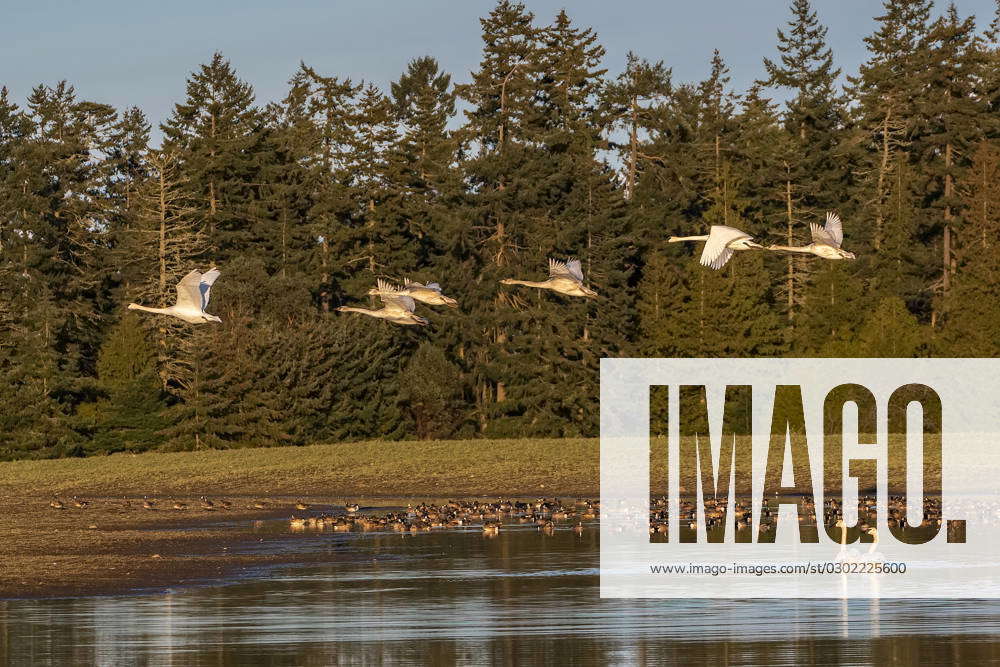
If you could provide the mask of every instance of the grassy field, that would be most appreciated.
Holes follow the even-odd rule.
[[[504,440],[361,442],[300,447],[262,448],[171,453],[122,454],[89,458],[0,463],[0,494],[19,492],[32,495],[129,496],[225,494],[245,496],[259,495],[388,496],[442,496],[598,494],[598,439],[533,440]]]
[[[172,453],[119,454],[101,457],[0,463],[0,495],[19,493],[32,496],[94,495],[104,497],[172,495],[305,496],[357,497],[456,496],[546,496],[563,495],[596,496],[599,492],[599,440],[573,438],[430,441],[358,442],[298,447],[255,448]],[[665,478],[664,438],[651,440],[654,486],[660,486]],[[904,480],[898,467],[889,478],[890,486],[898,489]],[[796,478],[803,472],[799,463]]]

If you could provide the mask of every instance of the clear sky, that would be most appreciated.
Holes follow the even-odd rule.
[[[253,84],[261,101],[283,98],[287,80],[303,60],[324,74],[370,80],[382,86],[397,78],[411,58],[428,54],[436,57],[457,82],[466,81],[479,62],[481,48],[479,19],[494,6],[493,0],[288,0],[174,0],[155,2],[144,0],[5,0],[0,25],[0,80],[21,103],[34,85],[69,80],[81,97],[122,107],[136,104],[147,113],[154,125],[168,116],[175,102],[183,99],[186,76],[218,50],[231,60],[241,77]],[[527,0],[526,4],[539,21],[549,22],[563,6],[577,25],[594,27],[607,51],[605,66],[617,74],[629,49],[649,60],[662,60],[673,69],[675,82],[703,79],[712,50],[718,47],[730,67],[734,87],[741,90],[762,74],[761,57],[775,56],[775,29],[789,20],[788,0],[561,0]],[[837,65],[851,74],[865,58],[862,38],[870,33],[882,3],[872,0],[813,0],[821,22],[827,26]],[[981,28],[991,20],[996,0],[955,0],[962,17],[975,13]]]

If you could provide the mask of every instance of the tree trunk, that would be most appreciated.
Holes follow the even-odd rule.
[[[166,300],[167,271],[166,267],[167,255],[166,232],[167,208],[166,192],[167,188],[165,172],[166,162],[162,162],[159,170],[159,246],[158,250],[159,270],[158,290],[159,294],[159,307],[166,307]],[[157,353],[162,388],[166,391],[168,384],[166,369],[169,362],[167,351],[167,330],[165,318],[160,317],[157,329]]]
[[[284,279],[286,276],[287,256],[287,208],[283,206],[282,209],[281,236],[281,275]]]
[[[633,198],[636,179],[637,147],[637,99],[634,95],[632,98],[630,140],[630,151],[625,194],[625,199],[630,200]]]
[[[954,185],[951,170],[953,159],[953,145],[948,141],[945,152],[945,164],[946,168],[944,194],[945,200],[944,221],[943,256],[942,260],[943,280],[942,287],[944,297],[948,294],[950,287],[950,275],[953,267],[951,231],[952,219],[951,199]]]
[[[792,254],[790,252],[787,257],[787,295],[788,321],[792,322],[794,318],[794,263]],[[793,246],[793,217],[792,188],[790,180],[786,180],[786,204],[787,226],[787,245]]]
[[[506,384],[502,381],[498,381],[496,384],[496,402],[500,402],[506,400]],[[499,347],[505,344],[507,339],[505,330],[499,329],[498,328],[496,336],[496,342]]]
[[[715,171],[716,183],[718,184],[721,178],[720,169],[721,146],[720,145],[720,135],[716,134],[714,142],[715,156]]]
[[[886,111],[882,127],[882,152],[879,171],[876,198],[876,231],[874,241],[875,250],[880,250],[883,233],[884,223],[884,201],[885,181],[888,170],[890,156],[889,127],[891,110],[891,105]]]
[[[217,197],[214,177],[209,180],[209,203],[210,207],[209,222],[209,238],[211,243],[215,244],[215,219],[217,212]],[[216,131],[216,119],[213,113],[211,119],[210,137],[214,140]],[[215,150],[213,145],[210,154],[214,165]]]
[[[329,246],[327,237],[324,234],[321,245],[321,289],[320,294],[321,306],[324,313],[330,312],[330,295],[328,287],[330,277],[328,267]]]

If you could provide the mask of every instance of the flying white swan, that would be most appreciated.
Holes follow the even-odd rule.
[[[571,296],[598,297],[597,293],[583,284],[584,279],[581,264],[578,259],[571,259],[565,262],[549,258],[549,278],[545,281],[540,282],[511,279],[504,279],[499,282],[503,284],[512,285],[520,285],[551,290],[563,294]]]
[[[717,270],[722,268],[729,260],[736,250],[759,249],[764,247],[753,241],[751,236],[740,230],[731,227],[720,225],[712,225],[709,235],[679,237],[671,236],[667,241],[671,243],[686,241],[706,241],[700,260],[701,265]]]
[[[140,310],[173,316],[190,323],[222,322],[221,318],[206,313],[205,309],[209,302],[212,285],[220,275],[219,269],[213,268],[203,274],[196,270],[192,270],[179,281],[176,287],[177,293],[177,300],[174,305],[163,308],[146,307],[133,303],[128,304],[128,310]]]
[[[826,215],[826,223],[824,228],[815,223],[810,223],[812,238],[812,243],[805,246],[790,246],[772,245],[768,246],[767,250],[781,250],[791,252],[806,253],[833,260],[846,259],[856,259],[856,255],[841,248],[843,237],[842,222],[838,214],[829,211]]]
[[[402,325],[418,325],[423,326],[429,324],[428,320],[414,314],[415,304],[414,299],[409,296],[379,293],[380,298],[384,304],[383,308],[376,310],[345,306],[337,307],[338,312],[355,312]]]
[[[430,283],[426,285],[405,279],[402,289],[382,279],[378,279],[376,287],[369,290],[368,295],[409,296],[415,300],[430,305],[444,305],[454,308],[458,306],[458,302],[454,299],[444,295],[438,283]]]

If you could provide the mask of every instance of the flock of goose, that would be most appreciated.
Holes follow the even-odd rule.
[[[886,524],[891,528],[918,529],[931,528],[942,524],[942,509],[940,497],[929,497],[924,500],[922,523],[915,525],[907,522],[907,512],[906,499],[899,495],[893,495],[888,499]],[[821,525],[845,529],[843,504],[835,499],[826,499],[821,507],[817,507],[812,497],[800,498],[801,508],[800,521],[807,526],[816,525],[806,517],[814,516],[820,522],[819,510],[822,514]],[[866,495],[859,498],[857,513],[858,517],[857,528],[862,533],[872,534],[877,518],[877,501],[875,497]],[[711,530],[723,527],[727,514],[728,499],[704,499],[703,507],[706,529]],[[650,533],[667,533],[669,499],[664,496],[651,499]],[[733,505],[736,530],[743,530],[752,526],[750,498],[737,498]],[[696,530],[697,510],[696,503],[690,500],[682,500],[679,505],[679,514],[682,528]],[[765,532],[774,529],[778,514],[766,497],[762,502],[759,523],[761,530]]]
[[[762,245],[755,242],[752,236],[735,228],[714,224],[707,235],[668,238],[668,242],[705,241],[699,263],[716,271],[723,268],[737,250],[761,249],[812,254],[829,260],[856,259],[855,254],[842,249],[843,235],[842,221],[836,213],[827,212],[825,226],[810,222],[812,242],[803,246]],[[441,286],[437,283],[424,284],[406,279],[401,287],[379,278],[367,294],[381,298],[384,307],[377,309],[343,306],[336,309],[340,312],[353,312],[401,325],[428,325],[429,321],[415,313],[417,302],[435,306],[458,307],[458,301],[443,294]],[[162,309],[130,303],[127,308],[172,316],[190,323],[222,322],[220,317],[206,313],[212,286],[221,273],[214,267],[203,274],[193,269],[177,283],[177,302]],[[499,283],[549,290],[568,296],[595,298],[599,294],[586,285],[580,261],[576,259],[562,260],[548,259],[549,278],[543,281],[504,279]]]
[[[404,510],[361,515],[357,506],[345,506],[345,512],[340,514],[324,513],[307,517],[291,516],[289,526],[293,531],[330,529],[335,532],[372,532],[389,531],[412,534],[450,528],[478,527],[486,537],[496,537],[504,525],[512,523],[534,525],[545,534],[555,533],[557,522],[571,522],[573,531],[581,535],[585,522],[598,519],[599,502],[581,498],[572,503],[564,503],[558,499],[539,498],[534,501],[500,499],[495,502],[451,500],[444,504],[422,503],[416,506],[410,505]]]

